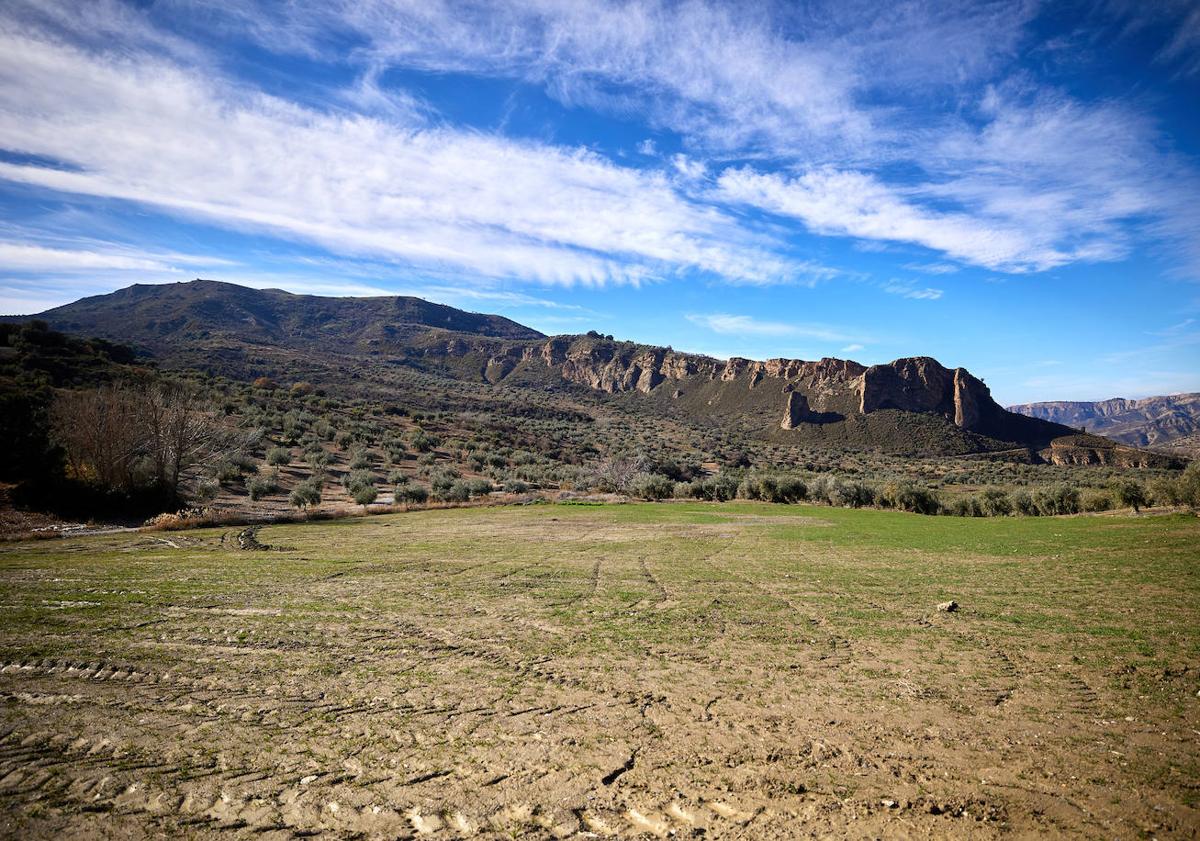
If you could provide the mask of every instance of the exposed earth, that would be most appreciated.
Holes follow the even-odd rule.
[[[1200,830],[1200,523],[1194,516],[967,519],[766,504],[557,505],[432,511],[250,529],[125,533],[3,545],[0,556],[0,837],[628,837],[805,838],[1196,837]]]

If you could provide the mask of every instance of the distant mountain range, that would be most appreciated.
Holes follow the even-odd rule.
[[[171,285],[139,285],[58,307],[34,316],[63,331],[133,344],[171,367],[196,369],[243,379],[266,375],[284,380],[305,378],[333,390],[383,402],[414,400],[413,382],[420,381],[423,394],[444,393],[440,404],[461,411],[552,393],[581,414],[607,409],[735,438],[784,446],[867,449],[925,455],[979,454],[1030,461],[1147,465],[1169,462],[1161,456],[1078,431],[1079,424],[1007,411],[995,402],[983,382],[963,368],[948,369],[930,357],[905,358],[869,367],[850,360],[719,359],[590,334],[549,337],[503,317],[471,313],[409,297],[327,298],[198,280]]]
[[[1193,456],[1200,455],[1200,393],[1187,393],[1133,400],[1121,398],[1098,401],[1054,401],[1008,406],[1010,411],[1086,430],[1130,445],[1180,453]]]

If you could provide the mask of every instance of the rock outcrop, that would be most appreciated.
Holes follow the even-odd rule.
[[[1200,393],[1185,393],[1133,400],[1121,398],[1093,402],[1081,401],[1059,401],[1009,406],[1010,411],[1096,433],[1133,446],[1151,447],[1200,457]]]

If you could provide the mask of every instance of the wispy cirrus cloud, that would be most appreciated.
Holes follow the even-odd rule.
[[[811,339],[829,342],[841,342],[850,341],[855,338],[846,331],[830,325],[821,324],[784,322],[759,319],[748,315],[721,313],[710,313],[706,314],[687,314],[687,321],[719,334],[749,337],[786,337]]]
[[[178,216],[315,244],[336,254],[386,259],[427,272],[564,284],[641,283],[692,272],[735,283],[817,283],[840,273],[803,256],[787,242],[797,230],[935,254],[920,258],[932,274],[964,263],[1003,272],[1042,272],[1073,263],[1122,260],[1144,242],[1167,242],[1200,278],[1200,180],[1193,161],[1168,151],[1156,124],[1132,100],[1080,100],[1013,69],[1040,9],[1034,0],[891,4],[815,2],[797,5],[610,0],[583,5],[565,0],[291,2],[164,0],[146,7],[105,0],[79,6],[64,0],[14,0],[1,15],[0,147],[60,161],[60,168],[3,162],[0,179],[71,193],[134,201]],[[635,166],[591,149],[518,139],[455,125],[388,75],[393,70],[516,81],[538,87],[552,99],[677,133],[683,154],[644,142]],[[352,80],[270,96],[249,80],[228,78],[213,53],[223,44],[246,42],[351,72]],[[1163,50],[1174,62],[1189,54],[1195,16],[1173,1],[1174,34]],[[757,222],[763,212],[782,221],[766,229]]]
[[[752,206],[801,221],[813,232],[919,245],[977,265],[1009,271],[1041,270],[1065,263],[1071,258],[1037,237],[1034,232],[1022,230],[999,221],[987,222],[961,212],[948,212],[926,209],[868,173],[825,169],[813,170],[796,177],[739,168],[725,170],[718,180],[718,192],[726,200]]]
[[[893,280],[883,284],[881,288],[887,293],[914,300],[940,300],[944,294],[944,290],[930,287],[923,287],[907,282]]]
[[[34,272],[54,274],[88,273],[98,271],[142,272],[184,274],[190,267],[227,266],[232,263],[224,259],[166,252],[151,252],[108,244],[94,244],[92,248],[71,248],[49,247],[25,241],[0,241],[0,272]]]
[[[790,278],[794,268],[768,241],[717,209],[680,196],[664,173],[620,167],[586,150],[510,140],[477,132],[403,125],[369,116],[313,110],[273,97],[206,80],[169,61],[151,56],[92,52],[9,28],[0,34],[0,109],[12,117],[0,121],[0,147],[63,162],[63,167],[0,161],[0,178],[58,191],[133,201],[179,215],[319,244],[335,253],[383,256],[417,265],[455,266],[485,277],[513,277],[545,283],[639,282],[683,270],[706,272],[738,282],[761,283]]]
[[[1163,155],[1155,126],[1130,104],[1107,100],[1084,103],[1011,70],[1041,9],[1035,0],[925,4],[810,3],[792,8],[755,3],[731,5],[712,1],[614,0],[583,5],[570,2],[408,2],[389,0],[330,3],[265,4],[243,0],[225,13],[270,49],[330,52],[338,36],[358,39],[371,74],[383,65],[524,80],[566,103],[620,114],[639,113],[653,124],[676,131],[697,154],[685,159],[687,173],[720,172],[722,158],[755,159],[730,177],[785,177],[793,191],[812,192],[832,177],[849,189],[842,208],[836,194],[798,218],[819,234],[916,244],[965,263],[1006,271],[1045,271],[1068,263],[1122,260],[1142,235],[1167,240],[1200,276],[1200,253],[1196,253],[1195,167]],[[1171,25],[1163,60],[1191,62],[1200,27],[1200,13],[1174,0],[1150,10],[1113,0],[1100,16]],[[921,174],[901,180],[882,177],[881,171],[899,162]],[[930,97],[945,96],[955,107],[940,111],[927,108]],[[796,177],[772,171],[782,162]]]

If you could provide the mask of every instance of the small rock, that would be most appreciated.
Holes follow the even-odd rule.
[[[895,800],[885,798],[880,801],[882,806],[889,809],[896,808],[898,804]]]
[[[937,604],[937,610],[941,612],[955,612],[959,610],[959,606],[957,602],[953,600]]]

